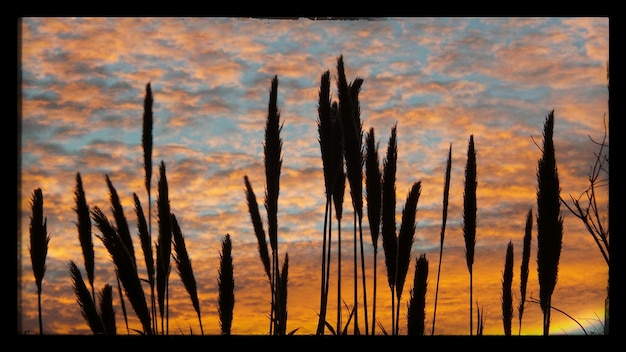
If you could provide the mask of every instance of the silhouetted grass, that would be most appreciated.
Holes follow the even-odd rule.
[[[513,278],[513,264],[514,260],[513,243],[509,241],[506,252],[505,263],[502,280],[502,317],[504,332],[505,336],[511,336],[513,309],[512,284]]]
[[[419,256],[415,261],[415,269],[414,273],[413,286],[410,292],[410,297],[407,310],[407,335],[424,335],[425,327],[425,320],[426,316],[425,311],[428,274],[428,261],[425,253]]]
[[[452,152],[452,144],[450,144],[447,160],[443,194],[442,221],[440,237],[440,243],[439,262],[437,274],[437,280],[436,285],[434,305],[433,312],[433,319],[432,326],[431,335],[434,335],[435,327],[437,304],[439,287],[441,268],[442,259],[443,255],[443,248],[447,218],[448,210],[448,200],[449,196],[450,180],[452,157],[451,150]]]
[[[221,333],[223,335],[230,335],[233,321],[233,313],[235,302],[234,289],[235,289],[233,261],[232,254],[232,244],[230,234],[226,234],[223,239],[220,255],[220,263],[218,275],[218,310]]]
[[[43,207],[44,201],[42,188],[38,188],[33,191],[31,203],[31,210],[32,212],[30,224],[30,244],[29,248],[33,273],[37,289],[38,311],[38,315],[40,335],[43,335],[43,323],[41,306],[42,284],[46,269],[46,260],[48,251],[48,247],[51,237],[47,232],[47,219],[44,215]]]
[[[549,335],[551,304],[552,295],[557,282],[559,260],[561,251],[563,231],[563,221],[560,210],[560,188],[553,141],[554,115],[553,109],[545,119],[544,126],[542,156],[538,162],[537,177],[537,249],[537,267],[540,290],[540,304],[544,316],[543,323],[543,336]]]
[[[76,225],[78,230],[78,236],[83,256],[85,269],[86,271],[92,294],[92,298],[95,302],[94,276],[95,264],[95,256],[92,237],[90,211],[87,202],[80,173],[76,173],[75,201],[76,205],[75,210],[77,217]]]
[[[474,145],[474,140],[473,135],[470,135],[468,146],[466,167],[465,172],[463,219],[463,232],[465,243],[466,262],[470,279],[469,283],[470,301],[470,336],[473,332],[472,324],[473,290],[473,274],[474,252],[476,237],[476,214],[477,210],[476,197],[476,190],[477,186],[476,175],[476,155]]]
[[[91,294],[83,279],[80,271],[76,264],[70,259],[69,270],[71,275],[73,287],[78,303],[81,309],[81,314],[85,319],[93,334],[105,334],[105,330],[104,325],[96,308],[95,302],[92,298]]]
[[[523,246],[522,261],[520,267],[520,301],[518,307],[519,324],[518,335],[521,335],[522,317],[523,317],[524,307],[526,296],[527,283],[529,274],[530,246],[531,246],[532,232],[533,219],[532,214],[532,207],[528,212],[526,217],[526,221],[525,232],[523,240]]]
[[[169,196],[169,188],[167,179],[165,163],[161,161],[159,172],[157,201],[158,219],[159,232],[156,247],[156,275],[157,295],[161,320],[161,334],[168,334],[169,330],[169,319],[168,298],[171,250],[172,236],[172,229]]]
[[[174,248],[174,259],[178,273],[185,288],[189,295],[198,318],[201,334],[204,335],[201,313],[197,290],[197,286],[193,269],[192,264],[187,251],[184,236],[174,212],[171,216],[173,242]]]

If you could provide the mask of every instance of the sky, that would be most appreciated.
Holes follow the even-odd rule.
[[[296,19],[160,17],[28,17],[20,20],[20,60],[21,98],[18,206],[18,333],[39,334],[36,287],[29,255],[29,231],[33,190],[41,187],[50,240],[42,289],[42,320],[45,334],[74,335],[91,334],[73,292],[68,263],[74,260],[86,278],[76,224],[74,192],[79,172],[90,208],[99,207],[113,220],[106,180],[109,176],[120,197],[133,239],[137,257],[142,259],[132,195],[137,193],[146,212],[150,201],[144,185],[142,134],[143,102],[148,82],[154,98],[152,205],[155,201],[160,162],[165,164],[171,209],[182,228],[197,283],[204,334],[219,334],[217,277],[222,239],[231,235],[236,299],[231,333],[258,336],[269,333],[270,287],[261,262],[245,196],[244,176],[248,176],[260,206],[259,210],[265,227],[263,143],[271,80],[276,76],[283,146],[278,207],[278,244],[280,255],[289,254],[287,330],[299,335],[315,334],[317,323],[325,198],[316,118],[321,74],[331,72],[331,99],[336,100],[337,59],[342,55],[348,82],[363,78],[359,99],[364,132],[374,128],[381,166],[393,125],[397,124],[398,163],[396,180],[398,229],[407,193],[414,182],[421,182],[411,263],[400,305],[400,334],[406,334],[406,312],[416,260],[423,253],[430,264],[426,302],[426,332],[432,329],[437,269],[441,258],[441,266],[434,335],[469,335],[470,303],[475,327],[477,306],[484,317],[484,335],[502,335],[502,278],[508,242],[514,244],[513,333],[519,333],[520,270],[526,214],[537,211],[537,169],[545,117],[554,110],[554,141],[562,198],[576,197],[588,187],[588,174],[608,122],[608,17],[532,18],[397,17],[347,20],[300,18]],[[561,205],[564,229],[558,279],[552,298],[551,334],[588,334],[602,332],[609,270],[596,244],[580,220]],[[477,220],[472,303],[469,296],[469,279],[462,228],[464,173],[470,135],[475,140],[477,171]],[[199,334],[198,317],[174,267],[170,276],[170,334]],[[536,262],[537,232],[534,218],[526,305],[521,328],[521,335],[542,335],[542,313],[538,304],[527,300],[540,298]],[[342,225],[342,300],[352,306],[352,210],[347,186]],[[391,331],[391,302],[382,249],[378,250],[376,315],[379,326]],[[116,283],[113,264],[93,225],[96,291]],[[440,234],[445,169],[449,147],[452,151],[450,196],[443,254],[440,259]],[[370,318],[373,290],[373,246],[365,212],[363,226]],[[127,331],[117,293],[113,290],[118,334],[133,333],[142,326],[130,309]],[[337,243],[333,239],[329,323],[336,324]],[[602,216],[608,225],[608,186],[596,190]],[[156,230],[156,206],[152,206],[152,229]]]

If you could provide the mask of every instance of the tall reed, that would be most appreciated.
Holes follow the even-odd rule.
[[[365,163],[367,212],[374,254],[373,257],[373,286],[372,309],[372,329],[371,334],[375,336],[376,318],[377,280],[377,266],[378,240],[380,233],[381,214],[382,202],[382,177],[379,163],[378,150],[378,146],[375,136],[374,128],[370,128],[369,133],[366,134],[366,142]]]
[[[83,187],[82,179],[80,173],[76,173],[76,177],[75,200],[76,206],[74,209],[77,216],[77,220],[76,224],[78,232],[78,236],[82,251],[85,269],[87,274],[88,280],[91,288],[92,300],[95,301],[94,277],[95,263],[95,256],[92,237],[91,226],[91,221],[89,207],[86,200],[86,196]]]
[[[504,332],[505,336],[511,336],[513,311],[512,292],[513,271],[514,257],[512,241],[509,241],[506,252],[505,263],[502,280],[502,316]]]
[[[538,184],[537,195],[537,267],[540,290],[540,304],[543,314],[543,336],[549,335],[551,303],[552,295],[557,282],[559,260],[561,251],[563,231],[563,221],[560,210],[560,188],[553,139],[554,117],[554,109],[546,116],[544,124],[542,155],[538,162],[537,177]]]
[[[518,335],[522,335],[521,334],[522,319],[523,315],[526,296],[527,283],[529,274],[529,265],[532,235],[532,224],[533,226],[532,207],[528,212],[526,218],[526,223],[524,236],[523,240],[523,244],[522,261],[520,267],[520,302],[518,308],[519,324]]]
[[[399,322],[400,303],[407,274],[411,259],[411,252],[415,234],[417,205],[421,194],[421,181],[418,181],[413,184],[408,193],[404,208],[402,212],[402,216],[401,225],[398,233],[397,242],[397,263],[395,277],[395,285],[397,301],[396,310],[396,322]],[[399,324],[396,324],[395,336],[399,334]]]
[[[282,287],[283,282],[279,268],[278,235],[278,224],[277,219],[279,190],[280,192],[280,176],[282,161],[282,141],[280,134],[282,127],[280,120],[280,112],[277,106],[277,97],[278,79],[275,75],[271,81],[271,85],[265,129],[264,150],[264,160],[266,184],[265,195],[265,205],[268,222],[268,232],[272,254],[271,263],[270,281],[272,294],[270,324],[270,334],[282,335],[286,334],[286,300],[286,287]],[[256,204],[256,198],[246,174],[245,178],[248,206],[256,236],[259,243],[259,250],[267,273],[268,268],[265,263],[264,250],[262,245],[265,241],[265,236]]]
[[[174,255],[174,259],[179,276],[190,297],[193,306],[198,318],[201,334],[204,335],[201,313],[197,290],[197,286],[190,257],[186,248],[185,239],[178,221],[174,213],[171,213],[172,233],[173,237]]]
[[[389,138],[386,155],[383,161],[382,192],[381,225],[382,244],[387,272],[387,279],[391,294],[391,298],[392,302],[391,307],[392,333],[396,332],[395,311],[395,284],[397,260],[397,250],[395,210],[396,206],[396,190],[395,186],[396,178],[397,146],[396,136],[397,132],[397,124],[394,124],[391,130],[391,134]]]
[[[407,309],[407,335],[424,335],[425,329],[425,311],[428,275],[428,261],[424,252],[415,261],[415,269],[414,274],[413,287],[410,291],[410,298]]]
[[[470,335],[473,335],[473,316],[472,312],[473,292],[473,275],[474,251],[476,239],[476,215],[477,211],[476,196],[477,181],[476,178],[476,156],[473,135],[470,135],[468,146],[466,167],[465,172],[464,198],[463,219],[463,232],[465,243],[466,264],[469,272],[470,314]]]
[[[443,252],[443,248],[447,218],[448,207],[448,203],[451,173],[451,168],[452,158],[451,156],[452,144],[450,144],[446,166],[446,171],[445,176],[443,196],[442,219],[442,223],[440,237],[440,242],[439,261],[437,275],[433,313],[433,320],[432,325],[431,336],[434,335],[435,327],[438,296],[441,267]]]
[[[147,237],[151,244],[152,228],[152,206],[151,191],[152,169],[153,132],[153,103],[154,101],[150,82],[147,82],[145,90],[144,105],[142,123],[143,121],[142,132],[142,144],[144,164],[144,182],[148,198],[148,208]],[[151,262],[148,268],[149,281],[151,289],[151,310],[153,318],[153,329],[157,331],[156,314],[156,307],[154,287],[154,267],[152,250],[150,245],[150,253],[148,258],[147,247],[144,247],[144,255],[146,258],[146,265],[148,265],[148,260]]]
[[[133,200],[135,207],[135,211],[137,219],[138,234],[144,258],[145,266],[146,266],[147,280],[150,287],[151,309],[151,314],[153,325],[153,329],[156,333],[156,322],[157,318],[155,296],[155,267],[152,246],[151,232],[149,230],[140,200],[137,194],[133,192]]]
[[[220,256],[220,264],[218,274],[218,310],[221,333],[223,335],[230,335],[232,326],[233,317],[233,313],[235,302],[234,290],[235,286],[233,261],[232,254],[232,244],[230,234],[227,233],[222,240]]]
[[[42,284],[46,269],[46,262],[49,242],[52,236],[47,233],[47,217],[44,217],[44,212],[43,208],[44,200],[43,193],[40,187],[33,191],[31,202],[31,210],[32,212],[30,224],[30,243],[29,248],[32,268],[37,289],[38,315],[40,335],[43,335],[43,326],[41,300],[42,292]]]
[[[324,334],[324,328],[326,324],[326,319],[327,301],[328,297],[327,290],[329,278],[327,274],[327,270],[330,266],[329,258],[331,247],[331,230],[332,226],[327,226],[328,223],[332,223],[332,202],[333,190],[338,171],[338,166],[334,161],[335,150],[333,147],[334,140],[333,135],[334,125],[331,113],[330,84],[330,72],[326,71],[321,75],[318,104],[318,116],[317,120],[318,132],[318,140],[320,147],[323,170],[326,201],[325,206],[324,222],[322,246],[321,276],[320,299],[320,308],[316,335],[320,335]]]
[[[170,265],[172,234],[172,229],[169,196],[169,189],[167,179],[165,163],[162,160],[159,169],[158,188],[157,203],[159,232],[156,247],[156,278],[157,292],[161,322],[161,334],[169,334],[169,309],[168,305],[169,277],[171,267]]]
[[[354,81],[348,84],[345,73],[343,54],[337,58],[337,68],[338,76],[337,85],[339,101],[339,112],[342,120],[343,146],[347,178],[350,185],[350,191],[354,212],[354,303],[355,307],[354,328],[355,334],[360,334],[358,324],[358,278],[357,249],[360,242],[363,295],[363,308],[365,319],[365,334],[368,335],[368,325],[367,302],[365,272],[364,267],[362,229],[363,202],[362,189],[362,169],[363,165],[362,150],[362,141],[363,137],[358,96],[363,80],[357,77]],[[357,243],[357,232],[360,237]]]

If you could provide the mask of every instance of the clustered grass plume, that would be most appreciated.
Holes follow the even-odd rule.
[[[382,186],[381,231],[383,248],[387,275],[387,279],[390,290],[392,303],[391,305],[392,333],[396,331],[395,324],[395,284],[397,260],[396,221],[396,190],[395,185],[396,179],[397,145],[396,137],[397,131],[397,126],[395,123],[391,130],[391,134],[388,143],[386,155],[383,161]]]
[[[38,311],[39,325],[40,335],[43,335],[43,324],[41,304],[42,288],[42,284],[46,269],[46,262],[49,242],[52,236],[47,233],[47,219],[44,215],[43,207],[44,201],[43,192],[40,187],[33,191],[31,203],[31,210],[32,212],[30,224],[30,244],[29,248],[33,273],[37,289]]]
[[[373,257],[373,285],[372,308],[372,335],[375,335],[376,319],[377,281],[378,242],[380,234],[380,229],[382,206],[382,177],[379,163],[378,150],[378,146],[375,135],[374,128],[370,128],[369,133],[366,134],[366,140],[365,163],[367,212],[374,254]]]
[[[155,267],[153,254],[151,233],[149,230],[141,202],[137,194],[133,192],[133,200],[135,207],[135,211],[137,219],[138,234],[144,258],[146,268],[147,280],[150,287],[151,295],[150,293],[151,301],[151,315],[153,323],[153,329],[156,330],[156,318],[155,285]]]

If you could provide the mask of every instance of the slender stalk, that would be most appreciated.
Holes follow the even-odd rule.
[[[373,287],[372,310],[372,330],[371,334],[375,336],[376,318],[377,275],[377,266],[378,238],[380,234],[381,211],[382,203],[382,178],[379,164],[378,153],[378,146],[375,140],[374,128],[370,128],[369,132],[366,136],[366,153],[365,157],[366,175],[366,193],[368,217],[374,254],[373,257]]]
[[[94,275],[95,261],[95,255],[93,245],[91,227],[91,220],[82,181],[80,173],[76,173],[76,179],[75,200],[76,206],[74,209],[77,215],[77,220],[76,224],[78,231],[78,236],[82,251],[86,272],[91,289],[92,299],[95,303]]]
[[[151,238],[152,234],[152,210],[151,190],[152,168],[153,131],[153,113],[152,109],[153,105],[153,98],[150,81],[146,85],[146,91],[144,99],[144,106],[142,136],[142,143],[144,162],[144,181],[148,199],[148,237]],[[155,297],[154,288],[154,277],[149,278],[151,287],[151,313],[153,317],[153,329],[156,334],[157,326]],[[152,269],[148,270],[154,272],[154,264],[152,264]],[[150,249],[150,257],[152,257],[152,249]],[[143,255],[146,255],[145,250]]]
[[[41,300],[42,290],[42,283],[46,270],[46,261],[49,242],[51,237],[47,232],[47,217],[44,217],[43,205],[44,201],[43,193],[41,188],[36,188],[32,195],[31,206],[32,212],[30,226],[30,245],[29,247],[32,267],[37,289],[38,313],[40,335],[43,335],[43,326]]]
[[[507,246],[505,261],[505,264],[502,281],[502,315],[504,332],[505,336],[511,336],[513,311],[512,294],[513,268],[514,257],[513,248],[513,244],[510,240]]]
[[[381,226],[381,231],[383,248],[387,273],[387,279],[391,294],[391,298],[392,302],[391,307],[392,333],[396,332],[395,325],[395,288],[397,248],[395,210],[396,204],[396,190],[395,186],[396,178],[397,144],[396,140],[397,126],[395,123],[392,128],[387,148],[386,156],[383,162],[382,191]]]
[[[415,270],[414,274],[413,287],[410,292],[410,298],[407,315],[407,335],[414,335],[423,336],[425,329],[425,309],[428,273],[428,261],[425,253],[415,260]]]
[[[438,296],[440,278],[442,258],[443,254],[443,248],[447,218],[448,206],[449,191],[450,185],[451,164],[452,160],[451,156],[452,144],[450,144],[447,161],[444,185],[443,197],[442,218],[442,222],[440,238],[440,244],[439,261],[437,275],[437,280],[436,285],[434,306],[433,313],[433,321],[432,325],[431,336],[434,335],[435,327]]]
[[[171,217],[174,251],[174,258],[179,275],[183,284],[189,295],[198,318],[201,334],[204,335],[199,302],[197,290],[197,286],[193,270],[192,264],[187,251],[184,237],[178,221],[174,213],[171,213]]]
[[[169,326],[168,315],[169,317],[168,296],[170,265],[172,234],[171,216],[169,198],[169,192],[167,180],[165,163],[161,161],[159,172],[157,203],[159,231],[158,235],[156,251],[157,255],[156,266],[156,278],[157,292],[161,321],[161,334],[168,334],[169,330]]]
[[[220,264],[218,276],[218,310],[220,322],[221,334],[224,335],[230,335],[231,331],[235,301],[234,290],[235,286],[233,270],[232,245],[230,234],[226,234],[222,241],[222,246],[220,254]]]
[[[558,272],[558,266],[562,244],[563,228],[563,221],[560,210],[560,189],[553,140],[554,116],[554,109],[546,117],[544,124],[542,156],[538,163],[537,178],[538,182],[537,197],[537,242],[538,247],[537,256],[537,267],[540,290],[540,303],[543,314],[543,336],[549,335],[551,304],[552,294],[556,285]]]
[[[476,175],[476,156],[473,135],[470,135],[468,147],[466,168],[465,173],[464,203],[463,216],[463,232],[465,243],[466,264],[469,272],[470,310],[470,335],[473,335],[473,316],[472,312],[473,292],[473,273],[474,251],[476,239],[476,214],[477,210],[476,199],[476,190],[477,186]]]
[[[532,224],[533,226],[532,207],[527,214],[526,220],[525,233],[523,241],[523,245],[522,262],[520,268],[520,302],[518,307],[519,323],[518,335],[521,335],[522,318],[524,310],[526,295],[527,282],[529,274],[529,268],[530,250],[532,235]]]
[[[421,180],[414,183],[409,191],[402,214],[402,220],[397,240],[398,248],[397,253],[396,280],[396,294],[398,303],[396,307],[396,322],[399,322],[399,318],[400,304],[407,273],[410,263],[412,246],[414,241],[414,237],[416,226],[416,218],[417,206],[421,192]],[[396,324],[395,336],[399,334],[399,324]]]

